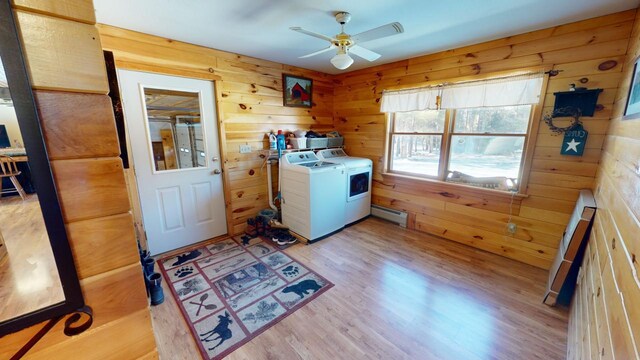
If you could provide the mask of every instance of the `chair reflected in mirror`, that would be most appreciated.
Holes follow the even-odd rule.
[[[17,178],[22,172],[18,168],[18,161],[10,156],[0,154],[0,179],[9,178],[14,188],[5,190],[2,186],[2,182],[0,180],[0,196],[7,192],[12,193],[17,192],[23,201],[26,199],[26,194],[22,186]]]

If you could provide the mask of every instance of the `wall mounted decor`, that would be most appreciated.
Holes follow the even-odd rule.
[[[283,96],[284,106],[295,107],[301,107],[312,108],[312,79],[287,74],[283,74]]]
[[[561,110],[573,107],[579,109],[581,116],[593,116],[596,108],[598,96],[602,91],[602,89],[576,89],[572,91],[555,92],[554,117],[561,116],[572,116],[572,114],[563,113]]]
[[[640,118],[640,74],[639,76],[640,69],[638,66],[639,57],[635,59],[628,96],[623,119],[623,120],[634,119]]]
[[[588,132],[583,128],[582,124],[578,124],[565,132],[565,133],[561,150],[561,155],[583,156],[582,155],[584,151],[588,135]]]

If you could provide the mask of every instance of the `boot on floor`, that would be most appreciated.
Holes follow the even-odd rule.
[[[153,273],[147,277],[149,285],[149,289],[150,295],[151,305],[154,306],[164,303],[164,296],[163,289],[161,285],[162,279],[161,275],[158,273]]]
[[[143,259],[142,263],[145,277],[148,277],[154,273],[154,270],[155,260],[149,256],[147,258]]]

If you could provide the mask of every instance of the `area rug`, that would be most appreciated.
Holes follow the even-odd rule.
[[[290,256],[283,253],[277,245],[259,238],[244,241],[230,238],[175,256],[162,259],[158,262],[173,295],[205,359],[221,359],[335,285]]]

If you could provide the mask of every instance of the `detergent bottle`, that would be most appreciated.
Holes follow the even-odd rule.
[[[277,140],[276,135],[272,132],[271,131],[268,135],[269,141],[269,149],[272,150],[277,150]]]
[[[286,149],[285,138],[285,137],[282,130],[278,130],[277,137],[277,143],[278,157],[281,157],[282,151]]]

